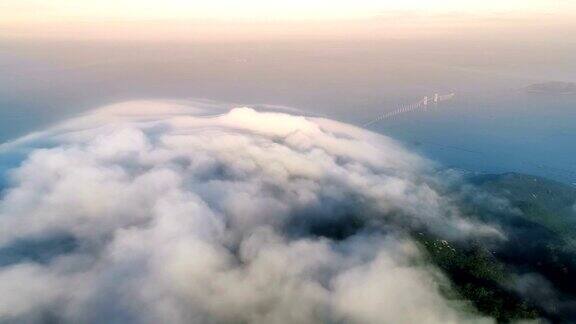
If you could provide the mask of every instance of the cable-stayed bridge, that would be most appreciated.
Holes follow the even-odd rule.
[[[412,104],[403,105],[392,111],[387,112],[370,121],[363,125],[365,127],[380,121],[391,118],[395,116],[415,111],[426,111],[430,105],[438,105],[439,103],[453,99],[456,93],[452,93],[441,95],[437,93],[432,96],[426,96],[417,102],[411,103]]]

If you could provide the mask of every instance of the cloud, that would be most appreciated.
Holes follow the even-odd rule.
[[[21,251],[0,268],[0,290],[10,292],[0,295],[0,319],[34,322],[53,320],[66,322],[205,323],[249,322],[254,323],[316,323],[320,322],[389,323],[491,321],[477,316],[467,303],[443,298],[439,290],[450,286],[442,274],[427,262],[406,231],[421,228],[457,239],[498,233],[491,227],[466,221],[451,200],[435,188],[434,164],[407,151],[391,139],[332,120],[237,108],[213,116],[214,106],[179,103],[134,102],[109,106],[0,147],[0,155],[21,156],[21,162],[7,171],[9,181],[0,201],[0,249]]]

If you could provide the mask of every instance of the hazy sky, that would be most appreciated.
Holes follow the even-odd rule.
[[[413,11],[432,14],[462,12],[478,14],[497,13],[552,13],[561,12],[569,9],[576,10],[576,1],[546,0],[473,0],[432,0],[364,0],[346,1],[342,0],[320,1],[299,0],[283,1],[255,0],[222,0],[200,1],[172,0],[83,0],[79,1],[59,0],[3,0],[0,6],[0,20],[6,22],[22,23],[70,20],[75,21],[165,19],[265,20],[276,19],[342,19],[365,18],[375,16],[387,11]]]
[[[222,0],[200,1],[172,0],[2,0],[0,4],[0,37],[17,37],[114,38],[120,37],[137,38],[164,38],[183,37],[202,38],[268,36],[276,37],[287,35],[326,37],[335,34],[347,34],[352,37],[386,33],[399,36],[421,33],[445,33],[464,28],[472,30],[485,30],[501,25],[508,29],[531,26],[541,29],[551,25],[573,25],[576,17],[576,1],[564,0],[483,0],[479,1],[451,0],[364,0],[346,1],[342,0],[320,1],[299,0],[281,1],[257,0]]]

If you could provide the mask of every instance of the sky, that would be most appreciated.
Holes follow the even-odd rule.
[[[302,34],[306,30],[318,33],[322,28],[332,31],[320,31],[320,35],[334,33],[335,26],[329,23],[347,23],[346,28],[355,33],[366,34],[373,29],[374,21],[391,28],[393,34],[409,34],[415,32],[413,25],[444,32],[456,26],[478,28],[478,22],[492,26],[513,23],[523,25],[528,23],[541,24],[571,24],[576,13],[576,1],[550,0],[514,0],[502,1],[494,0],[472,1],[440,0],[434,1],[416,0],[394,1],[390,0],[322,1],[307,1],[303,0],[281,1],[250,0],[242,1],[223,0],[203,1],[165,0],[88,0],[78,1],[56,0],[4,0],[0,5],[0,36],[40,36],[71,37],[75,34],[85,37],[113,37],[124,36],[138,38],[145,34],[167,38],[183,32],[190,37],[189,25],[194,25],[194,30],[208,36],[229,34],[230,30],[222,30],[222,26],[241,25],[233,30],[235,35],[267,35],[267,30],[261,24],[274,25],[271,34]],[[372,28],[354,26],[360,22],[371,22]]]
[[[195,1],[173,0],[88,0],[78,1],[56,0],[4,0],[1,6],[0,20],[17,23],[21,22],[74,20],[79,21],[120,20],[165,19],[253,20],[268,20],[272,19],[289,20],[312,19],[349,19],[373,17],[387,11],[409,11],[433,14],[456,12],[473,13],[551,13],[560,12],[566,9],[576,9],[576,3],[572,1],[532,0],[515,0],[501,1],[495,0],[471,1],[441,0],[437,1],[419,0],[394,1],[368,0],[346,1],[341,0],[325,1],[307,1],[303,0],[281,1],[253,0],[241,1],[231,0]]]

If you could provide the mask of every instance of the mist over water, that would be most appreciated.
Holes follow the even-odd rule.
[[[280,1],[82,0],[0,0],[0,323],[167,323],[248,324],[576,323],[576,7],[576,2],[541,0],[436,0]]]
[[[485,32],[466,35],[466,31],[405,39],[356,39],[352,31],[339,41],[292,39],[286,35],[265,41],[180,41],[91,40],[2,40],[0,35],[0,293],[0,321],[30,323],[239,323],[504,323],[527,319],[573,322],[576,317],[576,285],[572,279],[576,267],[576,82],[576,43],[567,42],[560,32],[550,38],[526,35],[516,38],[510,32],[490,39]],[[563,84],[559,91],[538,91]]]
[[[138,99],[161,99],[182,100],[202,98],[230,103],[229,108],[239,105],[257,106],[263,104],[295,107],[308,114],[325,116],[359,125],[382,113],[432,94],[455,92],[456,98],[426,112],[411,113],[370,126],[371,130],[383,133],[404,142],[408,146],[448,166],[479,172],[501,172],[514,171],[540,175],[569,183],[576,181],[576,112],[576,97],[527,94],[521,89],[529,84],[551,80],[576,80],[576,65],[572,59],[576,46],[570,43],[527,43],[470,39],[403,40],[342,42],[293,41],[216,43],[56,41],[1,41],[0,49],[0,141],[6,141],[109,103]]]

